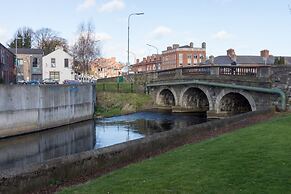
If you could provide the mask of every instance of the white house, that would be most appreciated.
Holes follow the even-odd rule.
[[[73,67],[73,58],[71,55],[64,51],[62,47],[56,47],[55,51],[43,57],[43,79],[50,78],[59,81],[59,83],[63,83],[64,80],[74,80],[75,78],[75,74],[72,67]]]

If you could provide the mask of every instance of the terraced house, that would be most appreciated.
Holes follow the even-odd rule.
[[[14,83],[16,82],[16,78],[15,61],[15,55],[10,51],[3,45],[0,42],[0,83],[8,84],[10,83]]]
[[[9,50],[15,54],[16,54],[17,58],[17,77],[16,75],[17,81],[19,81],[23,80],[28,81],[34,80],[41,81],[42,79],[42,64],[43,50],[41,49],[20,48],[17,49],[17,54],[15,48],[10,48]]]

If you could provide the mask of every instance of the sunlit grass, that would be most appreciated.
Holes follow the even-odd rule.
[[[154,158],[146,160],[140,163],[132,165],[91,181],[83,185],[65,189],[60,193],[219,193],[223,194],[232,193],[291,193],[291,115],[274,118],[270,121],[242,129],[235,132],[205,141],[197,144],[187,145]]]

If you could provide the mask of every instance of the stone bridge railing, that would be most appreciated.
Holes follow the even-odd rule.
[[[158,75],[155,77],[163,79],[167,77],[171,78],[176,77],[174,78],[179,78],[196,75],[215,76],[228,76],[235,77],[239,76],[242,77],[247,77],[255,79],[258,78],[269,78],[271,73],[271,67],[269,66],[197,66],[187,67],[174,69],[158,71],[159,72],[153,72]]]

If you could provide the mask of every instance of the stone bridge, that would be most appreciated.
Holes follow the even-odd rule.
[[[166,71],[164,72],[158,72],[160,77],[171,74],[170,78],[166,79],[156,79],[147,85],[147,91],[153,98],[158,108],[164,109],[168,109],[174,112],[187,112],[206,113],[207,111],[208,116],[218,117],[222,117],[251,111],[264,110],[275,107],[280,110],[286,110],[286,95],[280,88],[272,88],[272,84],[269,78],[270,72],[268,66],[262,67],[235,67],[235,69],[219,67],[207,67]]]

